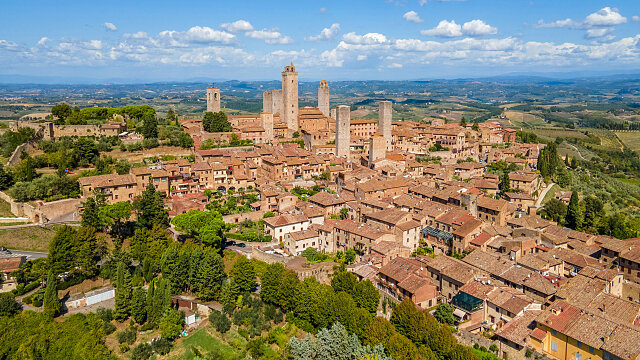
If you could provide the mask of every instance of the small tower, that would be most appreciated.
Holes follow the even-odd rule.
[[[221,108],[220,91],[220,89],[213,87],[209,87],[211,88],[207,88],[207,112],[220,112]]]
[[[380,132],[375,132],[372,136],[370,140],[369,149],[369,167],[373,169],[373,163],[378,160],[386,157],[386,142],[384,138]]]
[[[341,105],[337,107],[336,130],[336,136],[335,140],[336,150],[336,156],[344,158],[350,161],[350,107],[345,105]]]
[[[264,91],[263,94],[263,112],[273,113],[273,93],[270,91]]]
[[[282,110],[283,100],[283,93],[281,89],[277,89],[272,91],[272,113],[275,114],[280,114]],[[281,119],[282,121],[282,116]]]
[[[330,116],[330,102],[329,98],[330,96],[330,92],[328,84],[326,80],[322,80],[318,89],[318,109],[326,116]]]
[[[282,73],[282,103],[281,120],[290,130],[298,131],[298,74],[295,70],[295,67],[292,62],[289,66],[285,66],[284,70]]]
[[[379,101],[378,127],[378,131],[382,134],[386,141],[386,146],[388,151],[393,151],[392,140],[392,101]]]
[[[274,139],[274,125],[273,114],[269,112],[262,112],[260,115],[262,125],[265,131],[264,136],[264,143],[272,143]]]

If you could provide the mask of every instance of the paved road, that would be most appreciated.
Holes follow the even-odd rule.
[[[547,187],[540,195],[536,203],[536,207],[540,207],[543,200],[548,192],[555,184],[556,183],[552,183],[547,186]]]
[[[27,260],[33,260],[41,258],[47,257],[47,253],[41,252],[26,251],[20,250],[8,249],[11,251],[12,255],[23,256],[21,255],[27,256]]]

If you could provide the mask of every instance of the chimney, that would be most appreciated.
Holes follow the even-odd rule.
[[[535,206],[529,206],[528,209],[528,214],[531,216],[535,216],[537,213],[537,207]]]

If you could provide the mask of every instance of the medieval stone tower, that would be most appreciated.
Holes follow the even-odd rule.
[[[336,156],[344,158],[350,161],[350,107],[345,105],[341,105],[337,107],[336,116],[336,135],[335,139],[336,151]]]
[[[262,112],[260,115],[262,125],[265,131],[264,134],[264,142],[267,143],[272,143],[274,139],[274,125],[273,114],[269,112]]]
[[[386,146],[388,151],[393,151],[392,140],[392,101],[379,101],[378,127],[378,131],[382,134],[386,141]]]
[[[282,73],[282,103],[281,120],[290,130],[298,131],[298,74],[295,70],[295,67],[291,61],[291,66],[285,66],[284,70]]]
[[[263,112],[268,112],[273,114],[277,114],[281,112],[282,104],[282,90],[274,90],[268,91],[263,92]]]
[[[386,157],[386,141],[380,132],[375,132],[372,136],[370,140],[369,147],[369,167],[373,169],[373,163],[378,160],[382,159]]]
[[[220,89],[213,87],[209,87],[211,88],[207,88],[207,112],[220,112],[221,108]]]
[[[330,99],[329,101],[330,92],[328,84],[326,80],[322,80],[318,89],[318,109],[326,116],[330,116]]]

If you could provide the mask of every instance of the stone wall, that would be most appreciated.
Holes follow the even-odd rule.
[[[29,221],[42,224],[59,218],[65,216],[64,221],[78,221],[80,218],[77,210],[82,202],[80,198],[64,199],[51,202],[35,201],[37,202],[15,202],[10,196],[4,192],[0,192],[0,199],[4,200],[10,204],[11,211],[15,216],[25,218]]]
[[[227,215],[223,216],[223,220],[225,223],[234,224],[241,223],[245,220],[248,219],[252,221],[259,221],[264,215],[265,211],[257,211],[253,212]]]
[[[290,259],[287,257],[275,254],[270,254],[263,251],[253,246],[251,250],[250,258],[266,262],[268,264],[279,263],[286,264]]]

